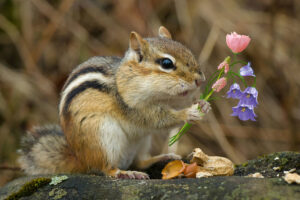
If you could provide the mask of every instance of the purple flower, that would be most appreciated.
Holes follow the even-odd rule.
[[[251,64],[249,61],[248,64],[240,68],[240,75],[243,76],[251,76],[255,77],[255,75],[253,69],[251,68]]]
[[[232,84],[228,92],[227,93],[227,98],[241,99],[239,98],[241,97],[243,93],[241,92],[239,84],[235,83],[233,84]]]
[[[256,107],[258,103],[257,99],[258,93],[258,92],[255,87],[247,87],[240,97],[240,101],[239,104],[242,104],[251,106]]]
[[[254,112],[254,107],[249,105],[244,105],[239,103],[238,106],[232,108],[233,111],[232,116],[236,116],[241,120],[245,121],[251,119],[249,120],[256,121],[255,118],[256,117],[257,117],[255,113]]]

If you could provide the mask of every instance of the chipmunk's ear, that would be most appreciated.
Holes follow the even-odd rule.
[[[168,39],[172,39],[172,37],[170,33],[164,26],[160,26],[158,33],[159,33],[159,37],[168,38]]]
[[[139,34],[135,32],[131,32],[130,37],[129,44],[129,48],[137,55],[131,55],[137,57],[137,59],[140,63],[142,61],[143,57],[143,55],[147,47],[147,41],[142,38]]]

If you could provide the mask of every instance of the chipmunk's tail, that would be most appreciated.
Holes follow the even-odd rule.
[[[26,173],[31,175],[38,174],[66,173],[77,172],[80,167],[80,164],[72,153],[68,145],[60,126],[52,126],[37,127],[33,129],[33,131],[28,132],[26,136],[22,138],[21,145],[22,146],[19,152],[21,155],[18,161],[21,167]]]

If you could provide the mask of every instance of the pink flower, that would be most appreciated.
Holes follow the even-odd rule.
[[[227,61],[223,61],[223,62],[219,64],[218,69],[219,70],[225,68],[224,70],[225,74],[229,71],[229,63],[228,65]]]
[[[224,77],[221,78],[215,82],[212,86],[212,89],[217,92],[221,91],[226,85],[227,83],[227,79]]]
[[[235,53],[239,53],[243,51],[248,45],[251,39],[248,36],[244,35],[240,35],[235,32],[226,35],[226,42],[228,47]]]

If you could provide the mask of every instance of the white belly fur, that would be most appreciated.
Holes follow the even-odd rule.
[[[106,152],[108,161],[113,167],[117,167],[121,169],[126,169],[130,166],[137,155],[137,153],[141,147],[141,145],[144,141],[144,138],[150,133],[146,133],[142,130],[138,130],[133,128],[129,129],[127,126],[122,128],[120,124],[113,118],[109,116],[105,116],[100,126],[100,131],[99,129],[100,134],[101,142],[100,140],[101,145]],[[132,131],[129,134],[124,131],[128,130]]]

